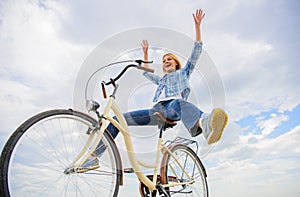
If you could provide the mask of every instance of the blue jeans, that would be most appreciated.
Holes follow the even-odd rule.
[[[177,121],[181,120],[193,138],[203,132],[198,126],[198,121],[203,113],[203,112],[194,105],[193,104],[181,99],[174,99],[172,100],[162,101],[156,104],[150,109],[146,109],[129,112],[123,114],[128,125],[128,126],[149,125],[157,125],[158,123],[156,118],[154,114],[155,112],[159,112],[166,118],[172,120]],[[110,123],[107,128],[114,139],[118,135],[119,131],[114,125]],[[94,151],[99,157],[106,149],[102,141],[100,141],[96,150]],[[116,119],[116,117],[113,118]]]
[[[166,118],[172,120],[177,120],[175,121],[181,120],[187,129],[193,137],[198,135],[201,133],[201,129],[198,126],[198,121],[201,116],[203,112],[194,105],[193,104],[181,99],[174,99],[172,100],[162,101],[154,105],[153,108],[140,110],[124,113],[124,116],[128,125],[128,126],[147,125],[158,125],[157,120],[154,115],[155,112],[159,112]],[[119,131],[116,127],[109,123],[107,129],[111,134],[114,138],[118,135]]]

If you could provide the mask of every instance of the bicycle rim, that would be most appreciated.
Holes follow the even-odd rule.
[[[83,173],[73,173],[65,174],[64,171],[71,163],[85,144],[88,137],[86,132],[93,127],[97,123],[94,119],[82,113],[71,110],[51,110],[37,115],[24,122],[13,134],[5,146],[1,156],[1,192],[6,196],[20,196],[24,197],[29,196],[116,196],[118,192],[120,179],[120,167],[116,151],[117,150],[109,135],[105,132],[102,139],[103,143],[106,147],[106,150],[101,157],[99,164],[100,168]]]
[[[170,147],[170,151],[171,151],[174,157],[167,153],[165,153],[162,160],[161,169],[161,183],[164,184],[180,183],[184,182],[193,181],[189,184],[172,187],[166,188],[169,195],[178,197],[183,196],[208,197],[208,188],[206,178],[206,173],[203,165],[198,157],[193,150],[186,146],[181,144],[177,144]]]

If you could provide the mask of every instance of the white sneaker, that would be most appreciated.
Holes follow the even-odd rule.
[[[203,133],[203,134],[206,139],[208,144],[212,144],[220,140],[223,131],[226,125],[228,120],[228,116],[223,109],[217,108],[216,108],[209,114],[203,114],[200,120],[201,121],[200,123]]]

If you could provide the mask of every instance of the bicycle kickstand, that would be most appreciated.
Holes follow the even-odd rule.
[[[170,196],[167,192],[163,187],[161,184],[157,184],[156,187],[159,191],[163,193],[165,197],[170,197]]]

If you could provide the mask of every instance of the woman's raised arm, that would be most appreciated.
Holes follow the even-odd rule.
[[[201,35],[201,31],[200,26],[204,17],[205,17],[205,14],[202,9],[197,9],[195,13],[193,13],[193,15],[195,26],[195,32],[196,36],[195,41],[198,42],[202,41]]]

